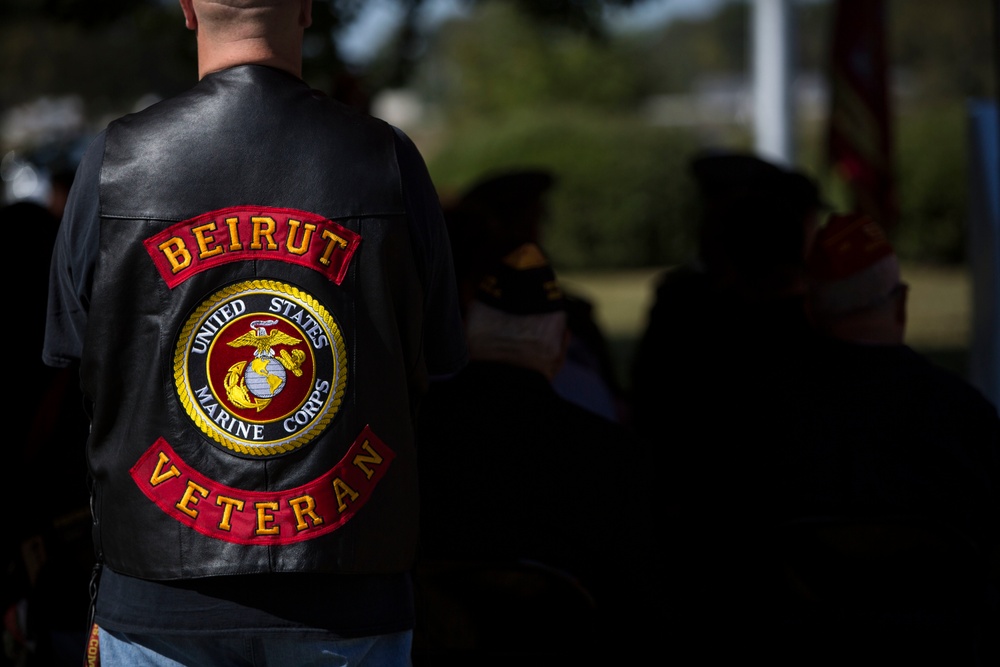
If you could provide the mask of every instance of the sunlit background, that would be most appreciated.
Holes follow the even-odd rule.
[[[707,147],[754,151],[758,146],[754,96],[754,13],[758,0],[315,0],[305,55],[305,78],[314,86],[405,129],[423,151],[441,198],[448,200],[485,172],[505,167],[538,166],[558,176],[543,240],[561,276],[590,295],[623,365],[645,316],[651,281],[662,268],[691,258],[696,202],[687,163],[695,151]],[[972,119],[983,104],[995,114],[998,83],[998,0],[885,0],[890,150],[887,164],[899,210],[890,233],[914,286],[910,343],[967,374],[977,325],[969,240],[977,213]],[[0,6],[0,172],[3,201],[47,200],[51,175],[74,167],[90,139],[110,120],[191,86],[196,76],[194,41],[174,0],[5,0]],[[836,0],[776,0],[788,8],[791,164],[815,177],[829,200],[845,210],[856,203],[828,156]]]

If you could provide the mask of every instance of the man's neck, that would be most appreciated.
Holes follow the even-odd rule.
[[[263,43],[248,41],[241,42],[238,48],[203,44],[203,41],[199,35],[198,50],[198,60],[199,80],[208,74],[239,65],[252,64],[264,65],[289,72],[300,79],[302,75],[301,52],[291,47],[286,48],[284,52],[280,52]]]

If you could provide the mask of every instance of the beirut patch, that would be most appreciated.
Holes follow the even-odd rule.
[[[301,289],[286,283],[264,279],[238,282],[211,295],[189,317],[178,335],[173,364],[175,385],[180,402],[189,417],[208,439],[231,453],[248,457],[268,457],[284,454],[307,444],[323,431],[341,407],[347,379],[346,347],[339,327],[334,318],[319,301]]]
[[[352,257],[362,239],[359,235],[333,221],[307,211],[269,207],[239,206],[212,211],[175,224],[144,241],[145,247],[164,281],[172,289],[194,274],[225,263],[250,260],[277,260],[300,265],[318,271],[338,285],[343,281]]]

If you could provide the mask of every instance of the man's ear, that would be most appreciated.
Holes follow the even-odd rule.
[[[193,8],[193,0],[179,0],[185,19],[185,26],[190,30],[197,30],[197,18]]]
[[[299,20],[302,28],[308,28],[312,23],[312,0],[302,0]]]

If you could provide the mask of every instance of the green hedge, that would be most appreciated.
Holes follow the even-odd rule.
[[[891,235],[898,254],[905,259],[927,263],[954,264],[962,262],[967,257],[968,197],[967,172],[967,121],[964,107],[953,105],[910,112],[897,118],[896,152],[897,185],[901,217]]]
[[[689,259],[694,251],[694,234],[698,203],[687,163],[701,146],[700,134],[692,129],[653,127],[633,117],[568,107],[523,112],[498,119],[473,121],[447,128],[445,145],[427,158],[430,172],[441,193],[458,192],[485,173],[503,168],[544,167],[557,174],[558,182],[550,197],[551,213],[542,239],[558,270],[626,269],[668,265]],[[967,127],[964,107],[954,106],[909,110],[896,118],[895,159],[900,218],[891,234],[898,253],[906,261],[950,265],[963,263],[967,255]],[[818,127],[805,134],[805,148],[822,138]],[[831,183],[823,184],[829,199],[841,199]],[[822,160],[815,149],[804,156],[814,165]],[[820,168],[807,171],[824,175]]]
[[[696,204],[694,185],[687,171],[687,162],[699,146],[691,132],[652,127],[633,119],[567,108],[509,116],[499,121],[480,121],[449,129],[447,145],[428,157],[428,167],[440,193],[459,192],[485,173],[506,168],[537,167],[550,169],[558,178],[550,196],[550,216],[543,230],[543,242],[558,270],[611,269],[665,265],[688,259],[692,251]]]

